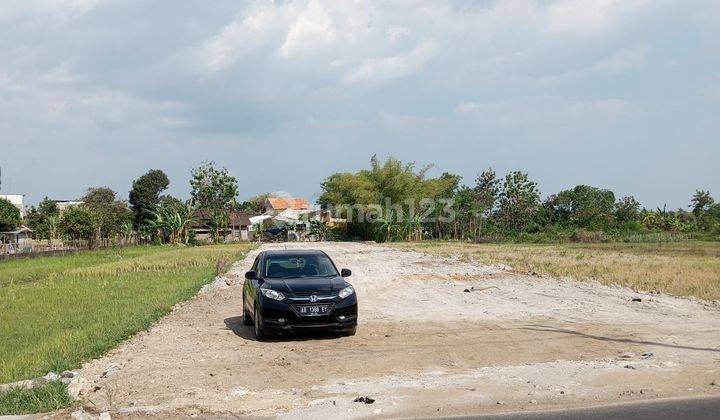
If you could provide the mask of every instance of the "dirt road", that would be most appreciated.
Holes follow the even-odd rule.
[[[355,337],[315,336],[292,337],[269,342],[255,342],[250,329],[241,325],[241,281],[257,250],[232,268],[228,276],[207,287],[197,298],[180,306],[149,331],[140,334],[101,359],[90,362],[82,368],[81,397],[88,412],[110,411],[114,417],[170,417],[199,414],[268,416],[317,418],[321,416],[366,417],[455,415],[566,407],[672,396],[720,395],[720,308],[713,304],[565,280],[522,276],[505,267],[491,267],[360,243],[288,244],[292,247],[313,247],[325,250],[339,266],[351,269],[360,304],[360,324]],[[353,402],[358,395],[375,398],[373,405]],[[494,286],[480,291],[463,291]],[[264,245],[263,249],[282,245]]]

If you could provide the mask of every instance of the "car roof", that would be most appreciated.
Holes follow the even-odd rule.
[[[289,250],[270,250],[262,251],[262,254],[266,256],[291,256],[314,255],[327,255],[323,251],[315,249],[293,249]]]

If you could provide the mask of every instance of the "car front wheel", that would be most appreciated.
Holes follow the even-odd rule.
[[[268,337],[267,336],[264,330],[263,330],[261,321],[260,316],[256,308],[254,311],[253,322],[254,320],[254,330],[255,336],[258,341],[262,341],[266,339]]]
[[[340,333],[344,336],[354,336],[356,333],[356,327],[353,327],[353,328],[346,330],[344,330]]]
[[[242,318],[244,327],[245,326],[249,326],[253,325],[253,320],[248,313],[246,308],[245,299],[243,298]]]

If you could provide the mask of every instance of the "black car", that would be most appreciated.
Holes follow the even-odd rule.
[[[357,321],[357,298],[353,287],[344,279],[352,274],[349,269],[343,269],[339,272],[334,263],[326,253],[318,250],[270,250],[261,252],[255,260],[250,271],[245,274],[246,281],[243,286],[243,323],[248,326],[252,325],[257,339],[262,340],[269,334],[290,332],[311,329],[322,329],[336,331],[346,335],[355,335]]]

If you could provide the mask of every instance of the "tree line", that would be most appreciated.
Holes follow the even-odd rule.
[[[512,240],[529,241],[557,241],[570,240],[588,242],[610,239],[624,239],[651,234],[683,235],[696,238],[717,239],[720,232],[720,204],[716,204],[709,191],[698,190],[691,196],[689,210],[645,209],[633,196],[617,197],[611,190],[582,184],[553,194],[542,200],[538,185],[524,171],[512,171],[500,177],[491,167],[481,172],[471,185],[462,185],[460,176],[446,172],[435,178],[426,176],[429,166],[419,168],[413,163],[404,163],[392,157],[381,163],[374,155],[369,168],[353,173],[334,173],[321,184],[322,194],[318,201],[320,205],[336,212],[335,216],[348,218],[347,235],[352,238],[381,240],[456,239],[481,241]],[[350,213],[357,210],[377,214],[364,219]]]
[[[52,241],[57,240],[84,241],[89,247],[93,247],[142,242],[171,243],[189,243],[192,239],[191,226],[198,221],[195,210],[204,209],[212,215],[209,222],[217,236],[228,224],[227,209],[243,207],[236,199],[238,194],[237,180],[224,168],[217,168],[214,162],[205,162],[191,170],[190,190],[190,200],[183,200],[164,193],[171,183],[163,170],[153,169],[133,180],[128,201],[118,199],[116,192],[107,187],[92,187],[87,189],[79,204],[69,206],[61,212],[56,202],[46,197],[36,206],[31,206],[23,220],[18,209],[8,201],[0,199],[0,231],[12,230],[23,224],[34,230],[35,239]]]
[[[692,195],[688,209],[646,209],[632,196],[618,197],[610,190],[583,184],[555,193],[542,200],[538,185],[524,171],[512,171],[500,177],[491,167],[483,171],[468,185],[463,184],[461,176],[446,172],[437,177],[427,176],[431,166],[420,167],[391,157],[383,162],[373,155],[369,168],[353,173],[334,173],[321,182],[322,193],[318,200],[320,206],[347,220],[343,229],[333,228],[332,237],[381,241],[439,239],[486,241],[508,240],[529,241],[595,241],[653,234],[682,235],[695,238],[717,239],[720,232],[720,208],[708,191],[698,190]],[[36,239],[85,241],[90,246],[143,242],[179,244],[193,242],[193,226],[202,223],[211,229],[213,239],[218,241],[229,223],[229,209],[259,214],[267,194],[258,195],[243,202],[237,202],[238,190],[237,179],[224,167],[219,168],[212,162],[204,162],[190,172],[190,199],[184,200],[165,194],[171,182],[162,170],[152,169],[132,182],[128,201],[118,199],[116,192],[106,187],[88,188],[79,205],[69,207],[61,212],[54,201],[45,198],[36,206],[31,207],[23,221],[18,210],[9,201],[0,199],[0,231],[12,230],[22,223],[33,229]],[[204,220],[199,220],[197,211],[203,209]]]

